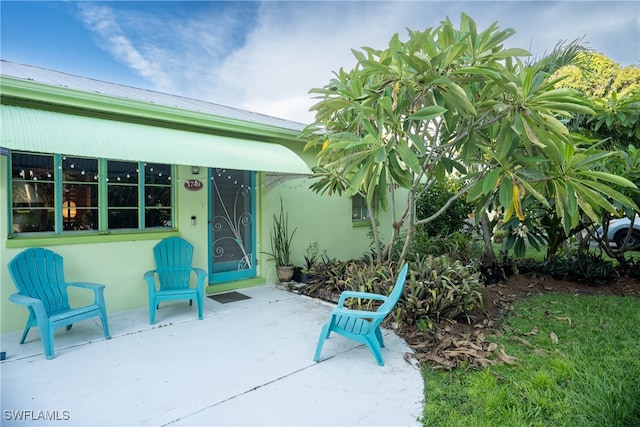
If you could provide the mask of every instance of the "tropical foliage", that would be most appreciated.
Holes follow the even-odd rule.
[[[278,214],[274,213],[271,231],[271,251],[266,253],[276,264],[276,266],[291,266],[291,246],[297,227],[290,231],[288,219],[288,214],[285,212],[282,200],[280,200],[280,210]]]
[[[479,271],[447,255],[433,256],[418,257],[411,265],[406,279],[404,291],[394,310],[393,318],[400,328],[412,326],[428,327],[432,321],[439,322],[445,320],[451,321],[455,319],[470,320],[471,312],[483,305],[483,285]],[[340,293],[347,290],[387,295],[394,286],[398,270],[390,263],[378,264],[369,260],[355,260],[344,262],[324,258],[322,262],[318,263],[311,269],[308,284],[303,290],[307,295],[329,299],[338,297]],[[379,301],[351,299],[351,307],[358,309],[374,310]]]
[[[394,240],[406,229],[400,260],[407,256],[416,227],[442,215],[458,197],[476,205],[476,218],[483,219],[487,209],[494,210],[505,223],[517,218],[518,227],[526,221],[527,211],[522,207],[527,198],[553,213],[561,230],[567,235],[578,226],[583,215],[596,223],[604,212],[616,213],[619,206],[637,211],[637,205],[622,189],[636,187],[630,180],[607,171],[602,164],[616,153],[593,147],[593,142],[567,128],[568,120],[578,114],[592,118],[596,113],[591,102],[578,90],[556,86],[560,79],[551,75],[582,51],[576,43],[530,65],[521,59],[529,55],[524,49],[507,49],[502,44],[515,32],[511,29],[500,30],[496,23],[479,32],[473,19],[463,13],[459,29],[448,19],[435,28],[418,31],[409,30],[409,40],[403,41],[395,34],[386,49],[352,50],[358,64],[350,71],[339,70],[326,86],[310,90],[318,97],[315,120],[303,133],[309,140],[307,147],[320,147],[312,188],[319,193],[363,195],[377,219],[377,209],[391,209],[393,231],[387,244],[380,244],[376,221],[372,225],[378,260],[392,258]],[[420,219],[415,216],[415,202],[433,186],[453,178],[459,181],[459,190],[429,218]],[[407,196],[401,200],[398,188],[406,189]]]

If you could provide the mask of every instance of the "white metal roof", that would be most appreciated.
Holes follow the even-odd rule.
[[[112,83],[74,75],[29,65],[21,64],[0,59],[0,75],[8,77],[26,80],[54,86],[66,88],[113,97],[138,101],[189,111],[196,112],[253,123],[300,131],[304,128],[304,124],[208,102],[200,100]]]

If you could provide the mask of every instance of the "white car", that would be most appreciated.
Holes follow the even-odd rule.
[[[607,236],[608,241],[614,243],[619,248],[623,248],[624,241],[631,226],[631,219],[624,217],[626,218],[614,219],[610,220]],[[630,248],[640,245],[640,216],[636,215],[633,225],[633,229],[626,246]],[[598,230],[598,235],[602,237],[603,235],[603,229],[601,226]]]

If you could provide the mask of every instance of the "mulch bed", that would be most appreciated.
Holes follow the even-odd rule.
[[[405,355],[405,360],[415,359],[422,365],[427,364],[436,370],[449,370],[462,366],[468,369],[478,369],[498,363],[515,363],[515,358],[505,353],[504,347],[486,340],[489,335],[503,336],[503,330],[501,320],[504,315],[513,310],[513,302],[517,299],[544,293],[563,293],[593,295],[615,295],[640,298],[640,283],[634,279],[624,278],[608,285],[589,286],[579,283],[552,279],[547,277],[541,278],[534,278],[523,275],[514,275],[499,283],[486,286],[484,294],[484,307],[473,312],[473,322],[469,324],[462,322],[442,322],[425,331],[421,331],[414,327],[396,332],[405,339],[415,353]],[[522,345],[531,346],[526,339],[518,337],[510,337]]]

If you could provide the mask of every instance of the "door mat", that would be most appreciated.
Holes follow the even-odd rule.
[[[226,293],[213,295],[209,295],[208,297],[220,303],[225,304],[239,301],[244,300],[252,298],[246,295],[233,291]]]

